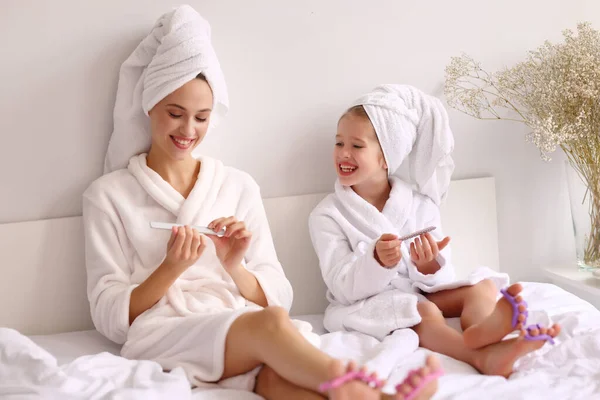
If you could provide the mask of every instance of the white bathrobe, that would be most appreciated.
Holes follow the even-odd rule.
[[[243,298],[232,279],[220,264],[211,239],[199,260],[178,278],[159,302],[141,315],[129,326],[129,304],[131,291],[146,279],[164,260],[171,231],[151,229],[149,222],[154,221],[206,225],[217,218],[231,216],[245,222],[253,237],[245,258],[245,266],[258,280],[270,304],[290,309],[292,301],[292,289],[277,258],[258,186],[248,174],[224,165],[219,161],[203,156],[197,182],[186,200],[146,164],[146,154],[131,157],[128,168],[116,171],[97,179],[84,194],[84,215],[89,298],[93,322],[101,333],[116,343],[123,344],[121,355],[131,359],[146,359],[159,362],[167,371],[181,365],[194,385],[216,381],[221,377],[224,366],[225,337],[231,324],[240,314],[263,308]],[[242,385],[251,390],[252,383]]]
[[[362,332],[382,340],[385,336],[398,329],[411,327],[419,323],[421,319],[417,310],[417,302],[424,298],[419,291],[432,292],[474,284],[486,278],[492,278],[500,288],[508,284],[508,276],[484,267],[476,269],[466,280],[456,281],[448,246],[442,250],[437,260],[441,267],[435,274],[425,275],[419,272],[410,259],[409,249],[410,241],[402,244],[402,259],[395,267],[388,269],[381,266],[374,258],[375,243],[383,233],[390,233],[401,236],[429,226],[438,227],[431,235],[439,242],[444,236],[441,225],[439,209],[430,198],[414,192],[408,184],[393,175],[390,179],[392,187],[389,199],[381,212],[354,192],[351,188],[342,186],[338,181],[335,186],[335,193],[328,195],[312,212],[308,221],[312,242],[319,259],[323,277],[328,289],[327,296],[330,303],[325,313],[324,326],[330,332],[345,330]]]

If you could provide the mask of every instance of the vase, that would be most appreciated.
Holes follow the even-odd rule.
[[[595,270],[600,268],[600,164],[589,164],[566,161],[566,173],[572,220],[575,239],[577,264],[580,270]]]

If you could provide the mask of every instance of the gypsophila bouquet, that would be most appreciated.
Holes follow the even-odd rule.
[[[529,52],[526,59],[511,68],[492,73],[486,72],[479,63],[467,55],[452,58],[446,69],[445,93],[449,106],[479,119],[506,120],[521,122],[529,128],[526,138],[538,148],[543,159],[550,160],[550,154],[560,148],[567,156],[572,167],[589,188],[586,193],[592,226],[586,240],[584,260],[587,265],[600,267],[600,34],[588,22],[577,25],[577,34],[568,29],[563,32],[564,42],[556,44],[546,42],[536,50]]]

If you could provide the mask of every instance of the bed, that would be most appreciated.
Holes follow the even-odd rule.
[[[149,364],[139,366],[118,357],[119,347],[96,332],[91,322],[86,292],[81,216],[0,225],[0,259],[4,271],[0,286],[0,368],[25,356],[30,387],[17,390],[10,379],[0,379],[0,396],[38,393],[44,398],[46,381],[34,375],[42,359],[45,367],[61,368],[61,374],[85,374],[89,384],[89,360],[101,358],[104,368],[93,368],[93,383],[99,385],[95,392],[87,385],[88,393],[99,393],[104,389],[108,398],[165,398],[224,399],[260,399],[256,395],[225,389],[197,390],[191,392]],[[440,388],[434,399],[526,398],[531,399],[600,399],[600,311],[576,296],[548,283],[526,282],[524,292],[530,308],[530,321],[547,324],[551,321],[562,324],[563,330],[555,346],[547,345],[517,361],[516,372],[508,379],[482,376],[466,364],[441,356],[446,375],[440,380]],[[293,318],[310,322],[315,332],[328,338],[322,324],[322,314],[326,306],[325,289],[308,233],[307,220],[309,212],[326,194],[315,194],[265,199],[264,203],[279,257],[294,288],[294,304],[291,311]],[[499,271],[499,263],[494,178],[477,178],[452,182],[448,199],[441,210],[445,233],[453,237],[453,260],[460,269],[456,274],[463,277],[476,266],[483,265]],[[419,348],[393,367],[389,380],[390,386],[403,379],[408,370],[422,364],[427,351]],[[74,390],[81,379],[61,383],[63,390]],[[109,368],[117,362],[128,374],[114,375],[119,368]],[[141,386],[129,378],[143,376],[147,378]],[[335,349],[355,356],[356,349]],[[11,368],[9,378],[22,379]],[[7,336],[17,344],[7,345]],[[459,329],[457,321],[452,319],[451,324]],[[37,352],[32,356],[30,348],[35,348]],[[119,380],[121,376],[127,376],[129,380]]]

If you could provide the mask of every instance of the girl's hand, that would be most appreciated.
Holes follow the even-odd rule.
[[[416,265],[418,271],[424,274],[431,274],[437,272],[440,268],[440,266],[436,259],[440,251],[444,249],[450,242],[450,238],[446,237],[438,243],[429,232],[415,239],[410,246],[410,253],[412,262]]]
[[[400,262],[401,258],[401,253],[400,249],[401,241],[399,241],[397,236],[392,234],[383,234],[377,242],[375,246],[374,256],[381,266],[385,268],[391,268],[395,266]]]

